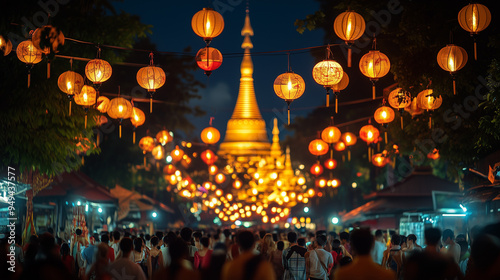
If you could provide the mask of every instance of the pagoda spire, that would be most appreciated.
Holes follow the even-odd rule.
[[[262,118],[255,95],[253,75],[254,69],[250,51],[253,47],[250,37],[255,35],[250,23],[249,12],[247,8],[244,26],[240,34],[245,38],[241,46],[244,50],[244,54],[240,69],[241,74],[239,91],[237,101],[231,118],[228,122],[225,138],[221,144],[218,154],[222,156],[264,156],[269,155],[271,146],[268,139],[265,122]]]

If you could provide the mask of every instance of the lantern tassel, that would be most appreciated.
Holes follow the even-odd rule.
[[[349,68],[351,67],[351,57],[352,51],[350,45],[348,48],[348,59],[347,63]]]
[[[453,79],[453,92],[455,96],[456,94],[456,82],[454,77]]]
[[[50,64],[50,60],[48,60],[47,63],[47,79],[50,79],[50,71],[51,73],[50,68],[51,68]]]
[[[326,99],[326,107],[329,107],[329,98],[330,100],[329,96],[330,98],[329,92],[327,92]]]
[[[477,49],[476,40],[474,37],[474,57],[477,62]]]
[[[372,97],[374,101],[376,98],[376,88],[374,83],[373,82],[372,89]]]
[[[135,144],[136,140],[136,134],[134,130],[133,132],[133,144]]]
[[[122,133],[122,129],[121,124],[120,122],[119,129],[119,138],[121,138]]]
[[[335,96],[335,112],[337,115],[338,111],[338,98],[336,94]]]
[[[380,152],[380,142],[378,142],[377,145],[377,152]],[[375,153],[372,153],[372,157],[373,155]]]
[[[85,130],[87,127],[87,113],[85,116]]]
[[[28,78],[27,87],[30,88],[30,76],[31,76],[29,71],[28,73]]]
[[[101,131],[97,130],[97,136],[96,143],[99,148],[100,136],[100,132]]]
[[[349,148],[348,153],[348,160],[350,163],[351,157],[351,152]]]
[[[71,115],[72,109],[71,111],[72,107],[72,103],[70,99],[69,104],[69,116],[71,116]]]
[[[371,147],[368,147],[368,155],[367,159],[368,157],[368,162],[371,162],[370,157],[371,159]]]
[[[288,125],[290,125],[290,102],[287,102],[288,106],[287,107],[288,121]]]
[[[401,116],[401,128],[403,131],[403,116]]]
[[[432,118],[433,117],[429,116],[429,129],[433,128],[432,127]]]
[[[388,144],[388,140],[387,131],[384,132],[385,140],[385,144],[387,145]]]
[[[145,155],[143,159],[144,163],[144,167],[146,167],[146,157]]]
[[[152,97],[150,97],[150,113],[152,113],[153,104],[152,99]]]
[[[345,155],[342,155],[342,162],[345,162]]]

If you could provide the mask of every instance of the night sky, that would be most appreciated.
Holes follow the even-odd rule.
[[[296,19],[302,19],[318,10],[318,2],[293,0],[265,1],[250,1],[250,16],[255,35],[251,39],[254,45],[251,53],[319,46],[324,44],[324,34],[323,30],[307,31],[301,35],[296,30],[294,23]],[[116,9],[140,16],[142,22],[153,25],[151,39],[160,51],[181,51],[190,45],[194,52],[203,47],[206,43],[191,30],[191,17],[204,7],[211,6],[208,1],[138,1],[126,0],[115,4]],[[196,77],[208,86],[199,92],[203,99],[192,102],[207,112],[207,116],[200,118],[190,118],[197,128],[197,134],[208,124],[210,115],[215,117],[214,124],[224,135],[227,122],[231,115],[238,95],[239,85],[241,56],[224,57],[223,65],[213,72],[208,80],[201,69],[196,72]],[[270,133],[273,117],[278,117],[281,126],[286,120],[286,109],[285,102],[276,96],[272,87],[274,79],[279,75],[287,71],[287,56],[285,52],[278,55],[253,55],[255,88],[257,100]],[[306,115],[314,107],[324,105],[325,100],[323,88],[315,83],[311,74],[315,62],[313,56],[308,51],[291,54],[291,69],[302,76],[306,83],[306,90],[303,96],[292,104],[292,115]],[[225,23],[224,32],[212,41],[211,46],[217,48],[223,53],[242,53],[241,45],[243,38],[240,33],[244,23],[246,5],[246,1],[219,0],[229,5],[227,10],[222,13]],[[338,49],[334,49],[334,55],[342,55]],[[239,5],[232,6],[227,3],[235,3]]]

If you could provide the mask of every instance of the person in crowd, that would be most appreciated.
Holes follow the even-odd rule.
[[[344,266],[340,266],[336,271],[332,273],[335,280],[353,279],[362,280],[366,279],[373,280],[379,280],[395,279],[395,274],[393,271],[387,270],[374,262],[370,254],[371,250],[374,245],[374,238],[368,229],[356,229],[351,232],[350,238],[352,249],[356,256],[352,263]]]
[[[68,244],[67,243],[63,243],[61,246],[60,252],[61,254],[61,260],[67,269],[70,274],[76,276],[75,269],[75,262],[74,258],[70,255],[70,248]]]
[[[119,231],[115,230],[112,234],[113,240],[110,246],[113,250],[115,255],[115,260],[118,256],[119,252],[119,244],[121,236]]]
[[[120,280],[124,279],[131,280],[146,280],[145,274],[141,267],[130,259],[130,254],[132,253],[134,245],[132,239],[128,237],[123,237],[119,243],[122,256],[109,265],[108,271],[112,278],[113,279]]]
[[[276,277],[276,279],[280,280],[283,279],[284,269],[282,261],[282,257],[284,248],[284,242],[282,241],[278,241],[276,250],[272,251],[270,255],[269,260],[271,263],[273,267]]]
[[[399,280],[403,267],[403,255],[400,244],[401,244],[401,236],[397,234],[391,235],[391,247],[385,250],[384,253],[382,263],[382,267],[389,269],[395,272]]]
[[[462,275],[458,266],[452,258],[439,252],[439,244],[441,237],[441,231],[437,228],[427,228],[424,233],[425,242],[427,246],[422,252],[415,252],[407,259],[404,275],[405,280],[436,279],[463,279]]]
[[[164,234],[163,231],[156,231],[154,235],[154,236],[158,237],[159,242],[158,245],[159,246],[161,247],[163,244],[163,238]]]
[[[192,235],[193,231],[191,228],[185,227],[181,230],[180,234],[181,238],[185,241],[187,246],[188,246],[188,257],[187,259],[192,263],[194,263],[194,255],[197,250],[198,250],[192,243]]]
[[[109,246],[109,235],[106,233],[105,233],[101,235],[101,244],[103,244],[109,249],[107,250],[108,256],[108,262],[113,262],[115,259],[115,254],[114,249]]]
[[[459,264],[460,258],[460,254],[461,250],[460,245],[455,242],[454,233],[451,229],[445,229],[443,232],[442,240],[445,247],[442,250],[442,252],[448,255],[453,258],[456,263]]]
[[[81,256],[84,262],[82,267],[86,270],[88,270],[96,260],[95,258],[97,246],[96,243],[98,243],[99,239],[96,240],[94,236],[90,237],[90,242],[89,246],[82,250]],[[98,235],[97,238],[99,238]],[[87,271],[83,272],[86,273],[86,272]]]
[[[261,255],[256,255],[254,252],[255,244],[255,238],[252,232],[246,230],[239,233],[238,241],[239,243],[241,253],[238,257],[224,265],[222,271],[222,280],[240,280],[247,279],[254,280],[256,279],[261,280],[276,280],[271,264],[267,261],[263,259]]]
[[[211,258],[213,252],[214,251],[209,249],[209,238],[207,237],[201,237],[200,242],[202,249],[198,251],[195,252],[194,259],[194,268],[197,269],[206,269],[209,267]]]
[[[108,267],[110,262],[109,259],[109,252],[110,248],[107,244],[101,243],[96,246],[96,250],[95,261],[86,272],[86,279],[94,279],[98,280],[103,279],[110,279],[110,275],[108,271]]]
[[[341,232],[339,235],[339,236],[341,243],[342,247],[344,247],[347,252],[351,255],[352,255],[350,243],[350,234],[347,232]]]
[[[331,252],[333,259],[334,263],[334,267],[335,266],[340,263],[341,258],[342,260],[343,254],[341,246],[341,241],[338,239],[334,239],[332,242],[332,248]]]
[[[153,236],[150,240],[150,243],[151,247],[149,251],[149,253],[151,261],[151,265],[152,276],[159,268],[159,267],[163,265],[163,256],[162,252],[159,248],[159,240],[157,236]]]
[[[467,268],[466,279],[482,279],[487,280],[500,279],[500,223],[497,223],[488,225],[480,230],[478,230],[471,235],[473,241],[471,245],[471,252]]]
[[[294,232],[288,232],[287,238],[291,246],[283,251],[282,260],[283,265],[284,269],[284,280],[306,280],[305,253],[308,251],[305,247],[305,239],[301,239],[303,243],[302,245],[297,244],[297,234]]]
[[[337,238],[337,236],[336,232],[332,231],[330,231],[327,236],[327,244],[326,244],[324,249],[330,252],[332,251],[332,244],[333,240]]]
[[[227,253],[227,259],[230,260],[236,259],[239,255],[240,251],[239,253],[238,237],[239,231],[234,237],[233,242],[230,247],[227,248],[228,252]]]
[[[150,234],[146,234],[144,237],[145,245],[146,247],[151,248],[151,242],[150,244],[151,236]]]
[[[401,245],[401,250],[406,250],[407,248],[407,237],[403,235],[400,235],[401,240],[400,247]]]
[[[316,244],[315,249],[309,251],[305,253],[306,272],[307,278],[311,280],[328,280],[330,270],[333,266],[333,259],[332,254],[324,249],[327,239],[326,235],[320,234],[316,236]]]
[[[192,235],[194,240],[194,244],[197,249],[197,250],[201,250],[202,248],[202,246],[200,242],[201,237],[203,236],[201,231],[195,231]]]
[[[160,269],[157,274],[152,278],[155,280],[161,280],[165,279],[174,280],[182,280],[186,279],[191,280],[197,280],[201,278],[197,271],[192,270],[192,265],[187,259],[189,254],[188,243],[186,243],[185,238],[176,237],[172,240],[170,240],[168,245],[171,262],[169,266]]]
[[[165,267],[169,266],[171,262],[171,260],[168,245],[172,242],[177,238],[176,234],[174,232],[170,231],[163,237],[163,243],[164,243],[160,250],[161,250],[162,257],[163,259],[163,263],[159,263],[162,264],[164,268]]]
[[[407,238],[407,247],[405,251],[405,256],[408,256],[415,252],[419,252],[423,250],[421,246],[417,244],[417,236],[414,234],[410,234]]]
[[[384,256],[384,252],[386,249],[385,243],[382,230],[381,231],[380,229],[375,231],[375,238],[374,247],[371,253],[372,258],[374,262],[380,265],[382,265],[382,261]]]
[[[459,244],[461,249],[460,256],[459,265],[461,273],[465,275],[466,273],[467,264],[470,256],[469,247],[467,241],[464,239],[460,239],[460,241],[457,241],[457,244]]]
[[[143,270],[146,275],[147,276],[151,276],[152,271],[151,268],[151,257],[148,251],[147,249],[146,251],[145,245],[142,238],[138,237],[136,237],[133,241],[133,250],[129,256],[130,260],[139,265]]]
[[[22,241],[22,235],[16,233],[14,241],[15,240],[14,246],[16,262],[20,264],[24,263],[24,254],[22,246],[21,247]]]
[[[272,234],[268,233],[266,234],[265,234],[262,240],[260,253],[264,259],[269,260],[270,257],[272,252],[276,249],[275,246],[275,244],[272,238]]]
[[[231,231],[228,229],[224,229],[223,231],[224,239],[225,237],[224,243],[225,241],[226,248],[230,248],[230,247],[232,244],[233,243]]]

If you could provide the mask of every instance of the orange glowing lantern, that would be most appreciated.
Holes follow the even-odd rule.
[[[105,113],[107,112],[110,101],[107,97],[103,96],[99,96],[97,99],[96,106],[97,110],[101,112],[101,113]]]
[[[357,137],[354,134],[350,132],[345,132],[347,133],[342,134],[341,138],[343,143],[345,143],[345,145],[348,149],[348,161],[350,161],[351,156],[351,152],[349,148],[349,147],[354,145],[357,141]]]
[[[139,146],[142,151],[143,149],[144,159],[144,166],[146,166],[146,154],[147,152],[151,152],[155,146],[155,141],[152,137],[148,136],[141,138],[139,145]]]
[[[275,79],[273,87],[275,92],[277,96],[285,100],[288,106],[288,124],[290,124],[290,103],[296,99],[302,96],[305,90],[305,82],[301,76],[292,72],[287,72],[280,75]]]
[[[436,160],[440,158],[439,150],[435,149],[427,155],[428,158],[434,160]]]
[[[163,145],[163,146],[172,141],[173,139],[172,135],[166,130],[162,130],[156,134],[156,139],[159,143]]]
[[[166,165],[163,169],[163,173],[169,175],[170,175],[174,174],[176,170],[177,170],[175,166],[171,164]]]
[[[374,154],[371,159],[372,159],[373,166],[374,165],[378,167],[382,167],[389,163],[389,158],[388,158],[382,153],[376,153],[378,154]]]
[[[348,51],[348,67],[351,67],[351,46],[355,40],[359,39],[363,34],[365,30],[365,21],[361,15],[353,11],[348,10],[335,18],[334,25],[334,30],[337,36],[344,41],[349,46]]]
[[[390,69],[390,62],[388,57],[384,54],[379,51],[375,50],[371,50],[361,58],[359,63],[359,67],[362,73],[369,78],[372,82],[372,98],[375,99],[376,93],[375,82],[377,81],[388,73]]]
[[[343,72],[342,66],[337,62],[333,60],[325,60],[318,63],[314,66],[312,74],[315,81],[319,84],[324,86],[327,92],[326,105],[329,108],[329,89],[334,85],[338,84],[342,80]]]
[[[85,68],[85,73],[87,78],[95,84],[99,85],[100,84],[106,81],[111,77],[112,71],[111,65],[106,61],[98,58],[96,59],[90,60],[87,64]]]
[[[375,111],[374,116],[375,121],[380,124],[384,125],[393,121],[395,117],[395,114],[393,109],[387,106],[381,106]]]
[[[221,184],[225,182],[226,178],[226,176],[222,173],[218,173],[215,177],[215,181],[217,184]]]
[[[158,145],[154,147],[151,152],[153,156],[156,160],[160,160],[164,158],[165,154],[165,152],[163,146],[159,145]]]
[[[85,109],[85,129],[87,126],[87,114],[88,108],[96,103],[96,93],[95,89],[90,86],[83,86],[80,93],[75,95],[74,99],[76,104],[83,106]]]
[[[337,161],[334,159],[329,159],[324,162],[324,166],[328,169],[332,170],[336,168],[337,166]]]
[[[402,113],[406,107],[410,106],[412,101],[409,93],[405,91],[401,88],[397,88],[394,90],[390,92],[388,99],[389,105],[394,108],[399,110],[401,114],[401,127],[403,130],[403,117]]]
[[[205,8],[195,14],[192,19],[191,25],[193,30],[199,37],[203,38],[208,45],[211,41],[214,38],[221,34],[224,28],[224,21],[222,15],[210,8]]]
[[[220,132],[215,128],[211,126],[202,130],[201,135],[201,139],[204,143],[209,144],[213,144],[217,143],[220,139]]]
[[[465,66],[467,62],[468,58],[467,52],[461,47],[451,44],[450,44],[440,50],[437,56],[437,61],[440,67],[444,70],[449,72],[452,77],[453,81],[453,91],[455,95],[456,93],[455,72],[459,70]]]
[[[214,165],[210,165],[208,169],[208,171],[210,175],[214,175],[217,174],[218,170],[218,167]]]
[[[440,96],[437,97],[433,95],[433,90],[431,89],[426,89],[418,94],[416,100],[417,98],[417,103],[420,108],[428,111],[432,111],[439,108],[442,104],[442,97]],[[432,122],[431,113],[429,116],[429,128],[432,128]]]
[[[203,48],[199,50],[195,58],[198,66],[203,70],[205,71],[205,75],[209,76],[213,72],[211,71],[218,69],[221,65],[223,61],[223,57],[221,53],[218,49],[206,46],[208,47],[204,48]]]
[[[336,188],[340,186],[340,180],[336,179],[332,179],[330,182],[330,184],[332,188]]]
[[[84,80],[82,76],[79,74],[73,71],[66,71],[59,76],[58,81],[58,86],[60,90],[67,94],[67,95],[69,99],[69,116],[71,116],[71,105],[72,101],[71,100],[74,96],[75,95],[80,93],[82,88],[84,84]]]
[[[310,169],[310,173],[316,176],[318,176],[322,174],[323,172],[323,168],[321,164],[317,163],[316,163],[312,165]]]
[[[374,143],[374,142],[378,140],[380,134],[378,129],[373,126],[370,124],[368,125],[366,125],[361,128],[359,134],[360,138],[368,144]]]
[[[181,161],[184,155],[184,151],[179,148],[179,146],[176,146],[174,150],[171,151],[170,156],[171,156],[173,161],[176,162]]]
[[[338,94],[339,94],[341,90],[343,90],[348,86],[349,82],[349,78],[346,72],[344,72],[341,81],[337,84],[336,84],[331,87],[333,92],[335,95],[335,113],[338,113]]]
[[[236,189],[240,189],[242,186],[242,182],[238,179],[233,182],[233,187]]]
[[[123,119],[126,119],[131,117],[133,109],[131,102],[124,98],[120,97],[116,97],[111,100],[109,104],[107,109],[107,113],[111,118],[120,120],[119,121],[119,136],[121,139],[121,124]]]
[[[338,151],[344,151],[346,148],[346,146],[344,142],[343,141],[339,141],[334,147],[335,150]]]
[[[144,124],[146,117],[145,119],[145,115],[143,111],[136,107],[133,107],[131,117],[130,117],[132,125],[134,126],[133,135],[133,143],[135,144],[136,135],[135,130],[137,127],[143,124]]]
[[[469,4],[461,9],[458,15],[458,20],[461,27],[466,31],[470,32],[471,36],[477,35],[481,31],[488,27],[491,21],[491,14],[488,8],[481,4]],[[477,59],[477,54],[476,41],[474,37],[474,55],[476,61]]]
[[[11,43],[10,39],[6,38],[1,35],[0,36],[0,53],[1,53],[5,56],[7,56],[12,50],[12,41]]]
[[[164,85],[166,80],[166,75],[162,68],[154,66],[153,59],[153,53],[150,53],[150,65],[142,68],[138,71],[136,77],[138,84],[149,92],[150,96],[150,113],[152,113],[153,95],[156,90]]]
[[[28,89],[30,86],[30,72],[33,65],[38,63],[41,62],[42,58],[42,52],[34,46],[31,40],[27,40],[22,42],[17,46],[16,53],[19,60],[24,63],[27,64],[28,70]]]
[[[211,165],[217,161],[217,157],[214,152],[209,149],[207,149],[201,153],[201,158],[207,165]]]
[[[318,157],[327,153],[329,149],[328,144],[323,141],[324,140],[318,139],[314,139],[316,140],[311,141],[308,148],[310,153]]]
[[[340,130],[337,127],[333,126],[329,126],[322,131],[321,136],[322,140],[327,143],[330,144],[336,143],[340,140],[341,134]]]

